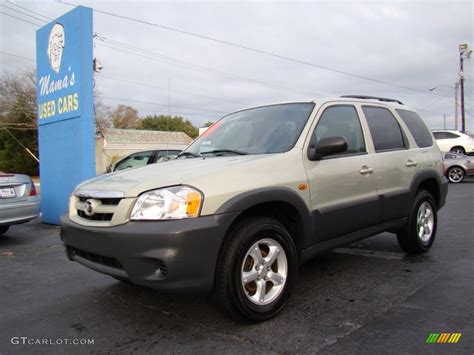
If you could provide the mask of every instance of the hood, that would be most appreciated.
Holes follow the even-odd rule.
[[[226,171],[237,165],[253,162],[257,160],[263,160],[270,159],[275,154],[269,154],[265,155],[229,156],[197,158],[182,158],[150,165],[143,167],[99,176],[81,183],[76,189],[76,191],[83,189],[99,191],[119,191],[125,193],[124,197],[135,197],[145,191],[163,187],[184,184],[192,185],[193,181],[206,177],[206,175],[213,175],[220,171]]]

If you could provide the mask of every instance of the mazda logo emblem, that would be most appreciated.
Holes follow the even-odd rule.
[[[86,200],[84,204],[84,213],[88,216],[92,216],[94,214],[92,200]]]

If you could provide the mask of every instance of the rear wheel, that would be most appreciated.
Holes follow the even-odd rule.
[[[3,226],[1,227],[0,228],[0,235],[1,235],[7,232],[9,228],[9,226]]]
[[[218,303],[225,312],[235,319],[251,321],[263,321],[274,317],[285,307],[296,279],[297,269],[297,254],[295,245],[290,235],[284,227],[276,220],[264,217],[251,217],[243,220],[232,229],[222,249],[216,269],[216,278],[214,294]]]
[[[464,171],[461,167],[456,166],[448,169],[447,176],[448,180],[453,183],[459,183],[463,181],[465,176],[465,172]]]
[[[464,148],[460,146],[455,146],[457,147],[452,147],[450,150],[450,152],[460,154],[465,154],[465,150]]]
[[[437,215],[436,204],[431,194],[425,190],[420,190],[415,198],[408,222],[404,228],[396,235],[400,246],[406,253],[419,254],[428,251],[431,247],[435,239],[437,228]]]

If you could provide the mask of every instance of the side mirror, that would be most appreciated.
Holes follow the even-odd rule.
[[[112,164],[109,164],[106,169],[106,173],[111,173],[112,171]]]
[[[319,160],[323,157],[334,154],[345,152],[347,149],[347,143],[344,137],[328,137],[320,139],[317,145],[311,144],[308,148],[308,159],[312,161]]]

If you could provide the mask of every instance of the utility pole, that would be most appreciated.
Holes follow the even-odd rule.
[[[468,44],[464,43],[459,45],[460,61],[460,83],[461,105],[461,131],[465,133],[465,118],[464,97],[464,77],[463,66],[464,58],[465,56],[468,60],[473,50],[469,50]]]
[[[456,82],[455,85],[455,130],[458,130],[458,104],[458,96],[459,86],[459,82]]]
[[[460,84],[461,104],[461,131],[465,133],[465,116],[464,97],[464,80],[463,63],[464,59],[463,58],[463,52],[460,52]]]

